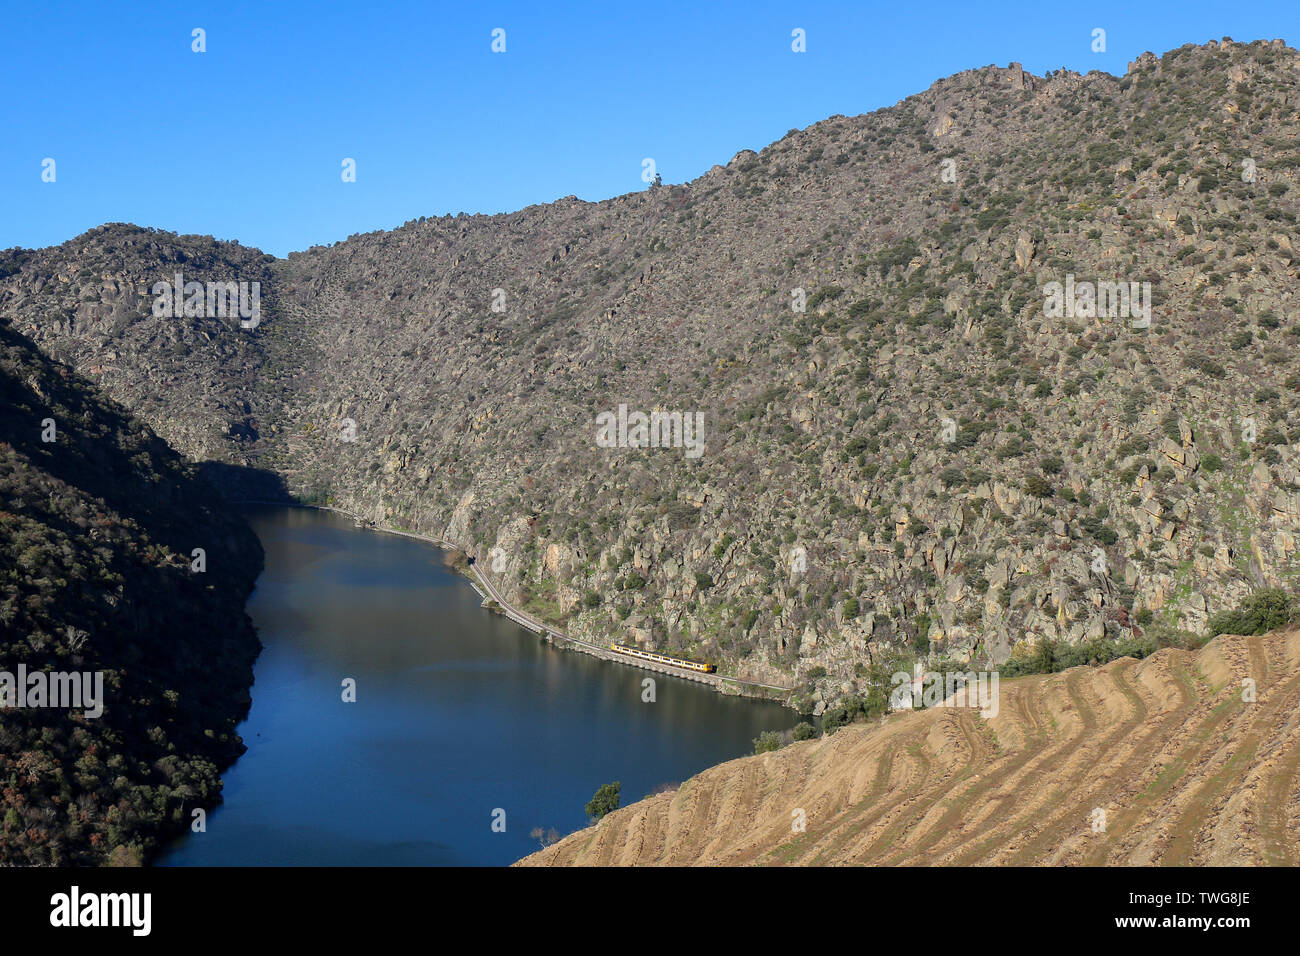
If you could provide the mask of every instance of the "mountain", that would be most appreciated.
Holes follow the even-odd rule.
[[[622,640],[719,663],[722,673],[797,686],[790,703],[813,713],[879,693],[879,675],[921,657],[934,666],[1019,666],[1043,646],[1083,647],[1097,661],[1136,646],[1183,645],[1256,588],[1295,586],[1300,515],[1300,374],[1295,369],[1300,59],[1280,41],[1225,41],[1139,57],[1122,77],[990,67],[961,72],[885,110],[825,120],[754,153],[747,149],[695,180],[590,204],[571,197],[505,215],[428,218],[275,259],[232,243],[110,224],[55,248],[0,253],[0,312],[50,354],[69,362],[208,470],[232,498],[258,497],[281,482],[302,501],[333,503],[387,524],[461,541],[513,602],[582,638]],[[261,322],[249,329],[229,315],[157,316],[155,287],[181,272],[185,281],[260,283]],[[701,419],[702,454],[686,439],[671,447],[606,447],[599,422],[620,410]]]
[[[245,749],[234,729],[248,709],[253,661],[261,645],[243,608],[263,561],[259,541],[196,470],[137,419],[0,321],[0,659],[0,694],[10,706],[0,709],[0,865],[84,865],[140,863],[165,837],[193,824],[193,810],[211,807],[220,800],[220,771]],[[37,684],[68,687],[69,674],[83,691],[71,701],[37,697]]]
[[[1167,648],[1139,662],[1131,659],[1002,682],[995,716],[966,707],[941,707],[893,715],[879,724],[849,726],[820,739],[709,768],[673,791],[647,797],[523,860],[520,865],[1124,865],[1295,866],[1300,860],[1294,835],[1300,815],[1300,631],[1294,629],[1257,638],[1221,636],[1196,653]]]

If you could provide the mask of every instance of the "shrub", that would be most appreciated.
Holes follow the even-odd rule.
[[[832,734],[841,727],[860,717],[868,716],[866,702],[861,698],[856,696],[847,698],[824,713],[823,718],[823,729],[826,734]]]
[[[1028,494],[1035,497],[1042,498],[1052,497],[1053,493],[1052,487],[1044,477],[1037,475],[1029,477],[1024,483],[1024,491]]]
[[[609,813],[618,809],[620,800],[621,782],[616,781],[609,784],[602,785],[596,792],[591,800],[585,805],[584,809],[588,817],[598,821]]]
[[[928,653],[930,649],[929,632],[931,621],[929,614],[921,614],[915,619],[916,631],[916,635],[914,645],[918,653],[923,654]]]
[[[1029,653],[1015,654],[999,668],[1000,677],[1008,678],[1029,674],[1058,672],[1074,666],[1101,664],[1126,656],[1140,659],[1154,652],[1160,645],[1154,636],[1146,635],[1125,640],[1115,641],[1104,638],[1073,645],[1041,639]]]
[[[1105,545],[1115,544],[1118,539],[1117,533],[1111,528],[1105,525],[1101,519],[1090,515],[1082,518],[1079,523],[1084,530],[1092,537]]]
[[[1247,597],[1237,609],[1217,612],[1209,619],[1209,628],[1212,636],[1223,634],[1260,635],[1300,619],[1300,607],[1292,597],[1281,589],[1265,589],[1256,592]]]
[[[1226,369],[1203,353],[1193,352],[1184,358],[1184,365],[1216,378],[1223,378],[1226,374]]]

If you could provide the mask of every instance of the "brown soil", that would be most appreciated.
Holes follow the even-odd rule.
[[[999,714],[987,720],[971,709],[935,708],[844,728],[831,736],[713,767],[671,791],[634,804],[522,861],[520,865],[754,865],[1295,865],[1300,862],[1300,629],[1258,637],[1220,636],[1197,653],[1165,649],[1140,662],[1127,658],[1102,666],[1001,682]],[[1244,677],[1258,685],[1255,702],[1242,701]],[[1093,832],[1094,808],[1105,810],[1105,832]],[[799,810],[806,817],[806,832],[796,832],[791,823]]]

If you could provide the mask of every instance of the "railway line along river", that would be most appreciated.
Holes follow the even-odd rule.
[[[723,696],[703,685],[558,650],[514,622],[480,608],[481,599],[467,581],[443,567],[441,551],[421,541],[358,529],[351,520],[325,511],[260,506],[247,512],[266,550],[266,567],[247,606],[265,645],[256,666],[250,714],[239,730],[249,750],[225,773],[224,803],[208,814],[205,832],[186,834],[159,852],[155,865],[506,865],[539,848],[535,827],[567,834],[588,824],[582,808],[601,784],[619,780],[624,805],[717,763],[749,753],[760,731],[792,727],[798,716],[777,703]],[[656,702],[642,702],[642,681],[655,679]],[[355,702],[344,702],[343,681],[355,680]]]

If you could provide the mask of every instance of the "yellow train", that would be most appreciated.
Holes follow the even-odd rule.
[[[711,663],[702,663],[646,651],[636,648],[611,643],[610,649],[618,653],[632,657],[667,665],[704,673],[716,673],[716,665]]]

